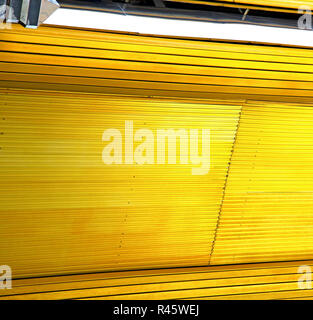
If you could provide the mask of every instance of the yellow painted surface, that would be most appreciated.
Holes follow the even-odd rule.
[[[296,48],[214,42],[199,40],[173,39],[149,36],[143,36],[81,30],[41,27],[36,30],[30,30],[14,24],[11,29],[2,29],[0,36],[0,87],[48,90],[103,93],[110,94],[182,98],[195,100],[202,99],[219,99],[240,100],[244,99],[290,101],[310,101],[313,94],[313,55],[312,50]]]
[[[162,100],[143,98],[113,98],[108,96],[91,94],[56,93],[2,90],[0,106],[1,131],[0,140],[1,152],[0,163],[1,213],[0,238],[3,242],[0,254],[0,260],[11,266],[15,277],[25,276],[157,267],[207,265],[211,249],[232,147],[239,117],[240,105]],[[133,120],[135,129],[150,129],[155,135],[157,129],[211,129],[212,167],[207,175],[192,175],[192,169],[195,165],[170,164],[140,165],[105,165],[102,160],[102,149],[109,143],[102,141],[103,130],[114,128],[124,132],[125,120]]]
[[[313,218],[312,214],[313,200],[313,129],[313,110],[311,106],[285,105],[251,102],[243,108],[230,168],[217,234],[213,256],[211,260],[212,264],[297,260],[311,258],[313,249]]]
[[[30,299],[85,299],[114,300],[138,300],[146,299],[150,300],[173,299],[221,300],[280,299],[313,299],[313,289],[301,289],[298,285],[299,276],[298,271],[298,265],[304,265],[312,267],[312,260],[304,261],[255,264],[245,264],[229,266],[216,266],[192,268],[179,268],[152,270],[143,270],[89,274],[14,280],[12,290],[1,290],[0,295],[0,300],[7,299],[21,300]]]
[[[312,259],[313,240],[312,225],[312,138],[313,50],[306,49],[155,37],[44,27],[34,30],[14,26],[0,32],[0,213],[1,217],[0,232],[1,245],[0,261],[12,266],[14,278],[127,270],[245,263]],[[275,270],[283,266],[283,262],[259,273],[257,264],[249,279],[239,276],[232,265],[227,268],[224,282],[211,274],[212,269],[207,269],[205,278],[197,278],[198,274],[181,275],[177,270],[162,281],[162,270],[153,271],[158,278],[151,282],[151,278],[110,280],[106,289],[95,287],[90,283],[60,284],[61,293],[41,293],[55,290],[45,283],[42,291],[19,289],[35,298],[135,298],[227,298],[231,296],[239,298],[311,298],[311,292],[298,294],[296,286],[296,261],[292,265],[293,269],[276,277]],[[125,120],[132,120],[136,129],[211,129],[211,171],[206,175],[194,177],[191,173],[192,165],[130,165],[106,166],[101,159],[103,146],[102,132],[110,127],[124,131]],[[107,275],[97,284],[105,286],[108,280]],[[230,279],[234,274],[239,279]]]

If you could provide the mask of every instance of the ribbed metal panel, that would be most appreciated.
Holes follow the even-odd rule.
[[[313,108],[309,106],[276,104],[272,103],[254,103],[250,102],[243,108],[230,168],[213,255],[211,262],[213,264],[295,260],[311,258],[313,249],[313,220],[312,216],[313,196],[312,184],[313,174],[313,164],[312,160],[313,152]]]
[[[114,98],[104,95],[2,90],[0,105],[1,133],[0,137],[1,211],[0,239],[4,240],[0,254],[0,260],[11,266],[15,277],[95,271],[159,267],[207,265],[213,239],[229,162],[241,106],[208,101],[194,103],[175,100],[160,100],[144,98]],[[104,129],[114,128],[124,132],[125,120],[134,120],[134,130],[145,128],[155,133],[157,129],[211,129],[212,167],[207,175],[191,175],[194,165],[172,164],[138,165],[105,165],[102,161],[102,151],[106,143],[101,140]]]
[[[313,289],[300,289],[298,285],[299,276],[298,271],[298,265],[312,266],[312,261],[293,262],[224,266],[215,266],[207,267],[133,271],[53,277],[15,280],[12,290],[0,291],[0,300],[5,299],[29,300],[44,299],[88,299],[111,300],[137,300],[184,299],[211,300],[288,299],[313,299]]]
[[[163,38],[43,27],[36,31],[14,26],[9,30],[2,30],[0,38],[0,94],[0,159],[1,213],[0,238],[5,240],[0,258],[13,268],[15,277],[19,277],[113,270],[202,265],[267,261],[311,259],[312,243],[310,208],[312,204],[311,185],[311,127],[313,115],[310,107],[300,106],[300,101],[310,101],[313,93],[313,50],[307,49]],[[183,128],[211,129],[211,171],[205,176],[191,176],[191,165],[105,166],[100,158],[104,144],[101,140],[103,131],[109,128],[124,130],[125,120],[133,120],[136,128],[160,129]],[[258,100],[298,101],[294,104],[244,102],[249,97]],[[237,127],[243,105],[243,112],[238,133]],[[231,154],[236,133],[237,138],[232,159]],[[226,181],[230,158],[232,164]],[[229,98],[222,101],[218,97]]]
[[[26,30],[16,24],[12,29],[2,30],[0,40],[0,86],[49,90],[62,90],[116,94],[125,94],[176,97],[199,99],[217,98],[240,99],[248,98],[274,100],[310,100],[313,93],[313,50],[294,48],[241,44],[221,43],[204,41],[161,38],[99,32],[42,27],[37,30]]]

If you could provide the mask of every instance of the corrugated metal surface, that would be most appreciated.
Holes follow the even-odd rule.
[[[224,300],[273,299],[313,299],[313,289],[299,289],[298,284],[299,277],[298,270],[299,265],[312,266],[312,261],[299,261],[298,262],[255,264],[245,265],[171,269],[105,273],[18,280],[14,281],[13,290],[1,290],[0,299],[102,299],[111,300],[164,299],[197,299]]]
[[[175,100],[160,100],[144,98],[115,98],[103,95],[1,90],[0,113],[1,128],[0,143],[0,186],[1,212],[0,239],[6,241],[1,245],[0,260],[11,266],[14,271],[14,277],[156,267],[207,265],[213,239],[229,162],[241,106],[208,101],[194,103]],[[125,120],[134,120],[134,131],[141,128],[150,129],[155,135],[157,129],[211,129],[212,167],[207,175],[192,175],[193,164],[187,165],[105,165],[102,161],[102,150],[108,143],[102,141],[103,130],[114,128],[124,132]],[[155,144],[155,158],[158,151]]]
[[[0,129],[0,187],[1,213],[0,238],[6,241],[1,247],[0,259],[12,267],[14,277],[25,277],[116,270],[223,264],[306,259],[312,259],[311,208],[312,204],[311,171],[313,113],[310,107],[301,106],[300,102],[310,102],[313,92],[313,50],[306,49],[164,38],[42,27],[35,31],[15,26],[10,30],[2,30],[0,38]],[[133,120],[136,128],[160,129],[183,128],[211,128],[211,172],[203,176],[191,176],[191,165],[116,166],[107,168],[101,160],[103,130],[110,128],[124,130],[124,120]],[[272,291],[294,291],[294,278],[284,275],[276,281],[274,277],[257,284],[257,277],[238,281],[234,292],[226,281],[223,288],[210,291],[218,282],[170,286],[171,276],[164,281],[164,287],[142,289],[162,292],[148,297],[180,298],[221,296],[247,293],[271,297]],[[91,295],[112,296],[134,293],[112,289]],[[249,97],[258,100],[297,101],[297,104],[246,102]],[[236,133],[237,138],[232,159],[231,154]],[[239,132],[237,126],[242,109]],[[188,296],[188,289],[197,289]],[[88,291],[78,297],[88,297]],[[210,286],[209,292],[201,286]],[[181,289],[172,294],[163,293]],[[233,162],[228,173],[230,158]],[[229,177],[225,190],[227,172]]]
[[[42,27],[37,30],[26,30],[15,24],[11,30],[2,30],[0,38],[0,86],[37,89],[66,90],[84,92],[94,92],[114,94],[126,94],[175,97],[198,99],[217,98],[242,99],[246,98],[274,100],[310,100],[313,94],[313,50],[270,46],[235,44],[193,40],[171,39],[99,32]]]
[[[236,263],[308,259],[312,257],[313,247],[313,219],[312,215],[313,197],[313,160],[313,110],[311,106],[254,103],[250,102],[243,108],[230,168],[213,255],[211,264]]]

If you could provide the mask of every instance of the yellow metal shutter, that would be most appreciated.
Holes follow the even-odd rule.
[[[204,41],[197,40],[175,39],[70,29],[42,27],[37,30],[28,30],[20,26],[13,26],[11,30],[2,29],[0,39],[0,87],[101,93],[201,99],[221,99],[240,100],[245,99],[278,101],[310,101],[313,94],[313,51],[308,49]]]
[[[299,265],[305,265],[313,267],[313,261],[302,261],[271,263],[245,264],[189,268],[176,268],[152,270],[142,270],[59,276],[14,280],[14,285],[11,290],[0,290],[0,300],[7,299],[21,300],[54,299],[84,299],[125,300],[188,299],[231,300],[272,299],[313,299],[313,290],[304,290],[298,287],[299,275],[298,271]]]
[[[211,260],[211,264],[220,264],[254,262],[298,260],[312,258],[313,246],[313,220],[312,216],[313,196],[313,108],[309,106],[276,104],[272,103],[248,103],[243,108],[230,168],[213,255]]]
[[[177,100],[160,100],[145,98],[123,98],[94,94],[62,93],[45,91],[1,90],[0,113],[1,128],[0,143],[0,185],[1,219],[0,232],[1,244],[0,261],[11,266],[15,277],[143,268],[204,265],[208,263],[224,185],[241,106],[214,102],[192,102]],[[192,165],[104,165],[101,157],[103,148],[107,143],[101,141],[104,129],[115,128],[124,131],[124,120],[134,120],[134,129],[177,129],[206,128],[211,129],[212,167],[207,175],[196,176],[191,173]]]
[[[225,178],[242,99],[292,101],[310,101],[313,93],[313,51],[308,49],[165,38],[46,27],[31,31],[17,25],[8,30],[2,30],[0,40],[0,85],[2,94],[0,114],[1,124],[1,180],[3,204],[3,216],[7,223],[0,227],[8,242],[2,255],[14,268],[16,276],[22,276],[158,267],[204,265],[209,261]],[[213,167],[208,176],[194,178],[187,167],[137,168],[120,167],[111,171],[101,163],[101,134],[107,127],[122,129],[125,120],[133,120],[138,128],[209,128],[213,131],[212,161]],[[245,207],[251,194],[244,186],[254,174],[250,167],[245,166],[251,159],[245,148],[254,141],[255,135],[267,117],[257,114],[258,118],[247,130],[246,141],[242,146],[237,142],[227,190],[211,263],[224,263],[286,259],[288,253],[277,248],[285,244],[274,229],[279,223],[268,228],[266,223],[273,217],[252,217],[241,223],[242,213],[236,206]],[[252,185],[252,189],[259,184],[256,208],[269,204],[263,194],[274,191],[258,179]],[[287,110],[300,107],[273,106],[248,104],[245,110],[259,112],[265,108]],[[256,241],[255,248],[247,247],[244,235],[251,226],[251,240],[261,234],[270,236]],[[270,206],[279,206],[276,199],[286,200],[277,181],[268,186],[277,186],[277,197],[269,196]],[[287,133],[275,127],[274,133],[276,142]],[[308,253],[297,250],[294,244],[295,256],[305,259]],[[291,208],[284,217],[288,222],[293,220]],[[268,150],[264,156],[270,162],[273,156]],[[244,126],[249,119],[244,113],[242,118]],[[301,197],[290,185],[289,191]],[[308,193],[303,193],[303,200],[307,201]],[[223,102],[217,98],[232,99]],[[230,242],[236,238],[233,248]],[[309,243],[301,248],[309,249]]]

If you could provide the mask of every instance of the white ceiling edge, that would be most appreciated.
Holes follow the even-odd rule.
[[[313,31],[307,30],[285,28],[261,26],[237,23],[224,23],[206,22],[183,20],[129,15],[115,14],[97,11],[71,9],[63,8],[58,8],[43,24],[73,27],[96,29],[112,31],[132,32],[142,34],[168,36],[229,40],[234,41],[243,41],[287,45],[313,47]]]

